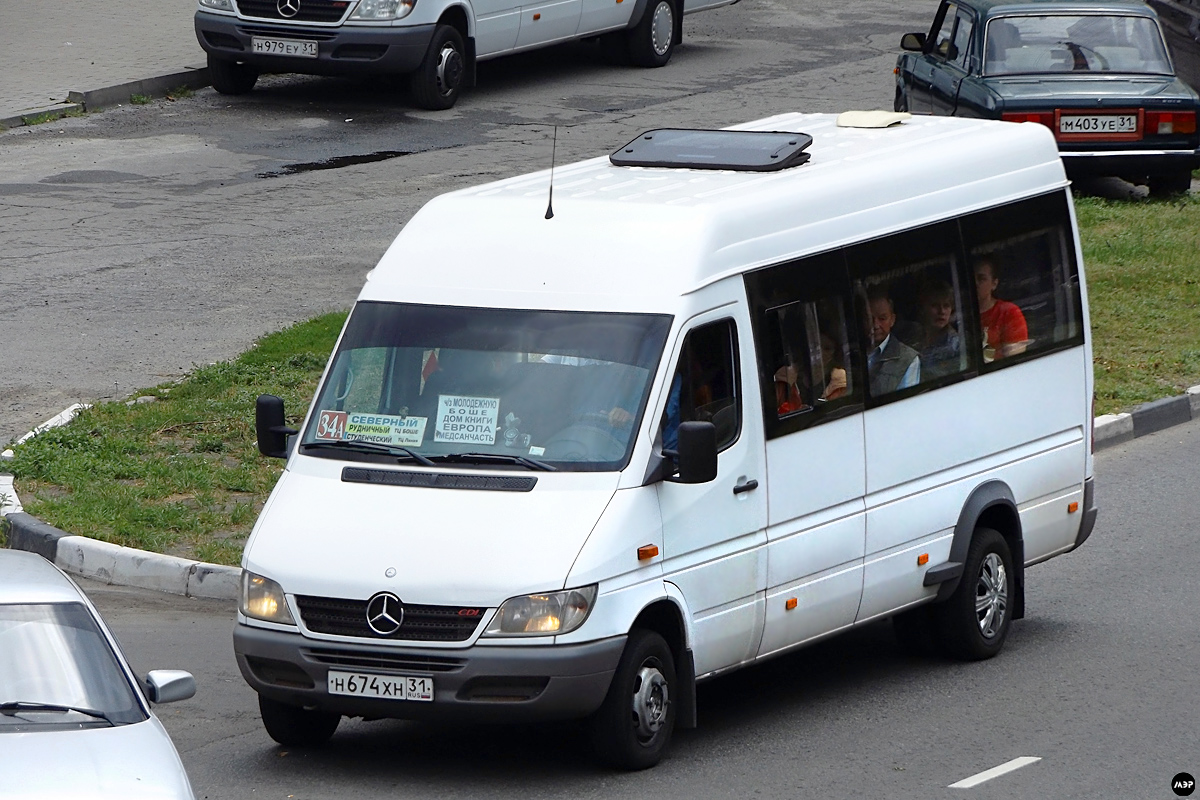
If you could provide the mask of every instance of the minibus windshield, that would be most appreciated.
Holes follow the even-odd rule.
[[[360,301],[353,311],[300,444],[303,454],[349,460],[479,469],[491,468],[582,471],[620,470],[628,461],[671,322],[668,315],[492,309]]]

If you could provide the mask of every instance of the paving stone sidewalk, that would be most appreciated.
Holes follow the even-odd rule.
[[[103,2],[76,0],[0,0],[0,125],[13,128],[24,117],[61,107],[73,96],[76,103],[92,107],[127,102],[129,93],[158,93],[189,82],[177,76],[178,83],[160,88],[153,79],[197,73],[206,84],[205,55],[196,40],[193,25],[196,0],[110,0]],[[130,90],[106,93],[101,91],[134,84]]]

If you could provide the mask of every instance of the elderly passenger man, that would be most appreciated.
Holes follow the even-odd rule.
[[[916,385],[920,382],[920,360],[916,351],[891,335],[896,319],[892,299],[884,292],[873,292],[868,298],[868,309],[871,326],[870,334],[872,349],[868,355],[868,369],[870,392],[874,397]]]

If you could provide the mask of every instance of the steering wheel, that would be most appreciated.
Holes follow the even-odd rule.
[[[579,413],[571,424],[554,434],[541,445],[546,449],[541,457],[549,460],[580,461],[617,461],[623,458],[627,444],[614,434],[607,411]]]

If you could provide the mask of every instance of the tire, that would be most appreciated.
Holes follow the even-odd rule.
[[[977,528],[969,547],[963,573],[957,588],[947,601],[932,607],[939,643],[946,655],[962,660],[980,660],[994,657],[1002,648],[1011,623],[1011,604],[1014,593],[1014,577],[1011,554],[1007,542],[998,531],[988,528]]]
[[[641,20],[627,35],[627,46],[630,61],[637,66],[650,67],[663,67],[669,62],[675,45],[675,17],[678,12],[671,0],[650,0]]]
[[[678,691],[673,655],[665,640],[658,633],[636,628],[629,637],[603,704],[591,719],[591,731],[593,746],[598,758],[605,763],[623,770],[639,770],[651,767],[659,762],[668,748],[675,724],[676,714],[673,697]]]
[[[1174,173],[1150,176],[1148,183],[1150,195],[1157,197],[1167,197],[1176,195],[1185,194],[1190,190],[1191,180],[1191,170],[1181,170]]]
[[[229,95],[238,95],[250,92],[255,85],[260,72],[252,65],[216,58],[210,53],[207,59],[209,75],[213,88],[219,93]]]
[[[894,111],[899,112],[909,112],[909,103],[907,94],[898,86],[896,89],[894,101]]]
[[[259,695],[259,704],[262,721],[267,732],[272,739],[282,745],[294,747],[309,747],[324,744],[332,737],[340,721],[340,714],[315,710],[308,710],[295,706],[284,704]]]
[[[453,107],[460,93],[466,76],[466,59],[463,38],[457,29],[448,25],[437,25],[425,57],[420,66],[410,75],[410,87],[413,100],[418,107],[430,110],[444,110]]]

